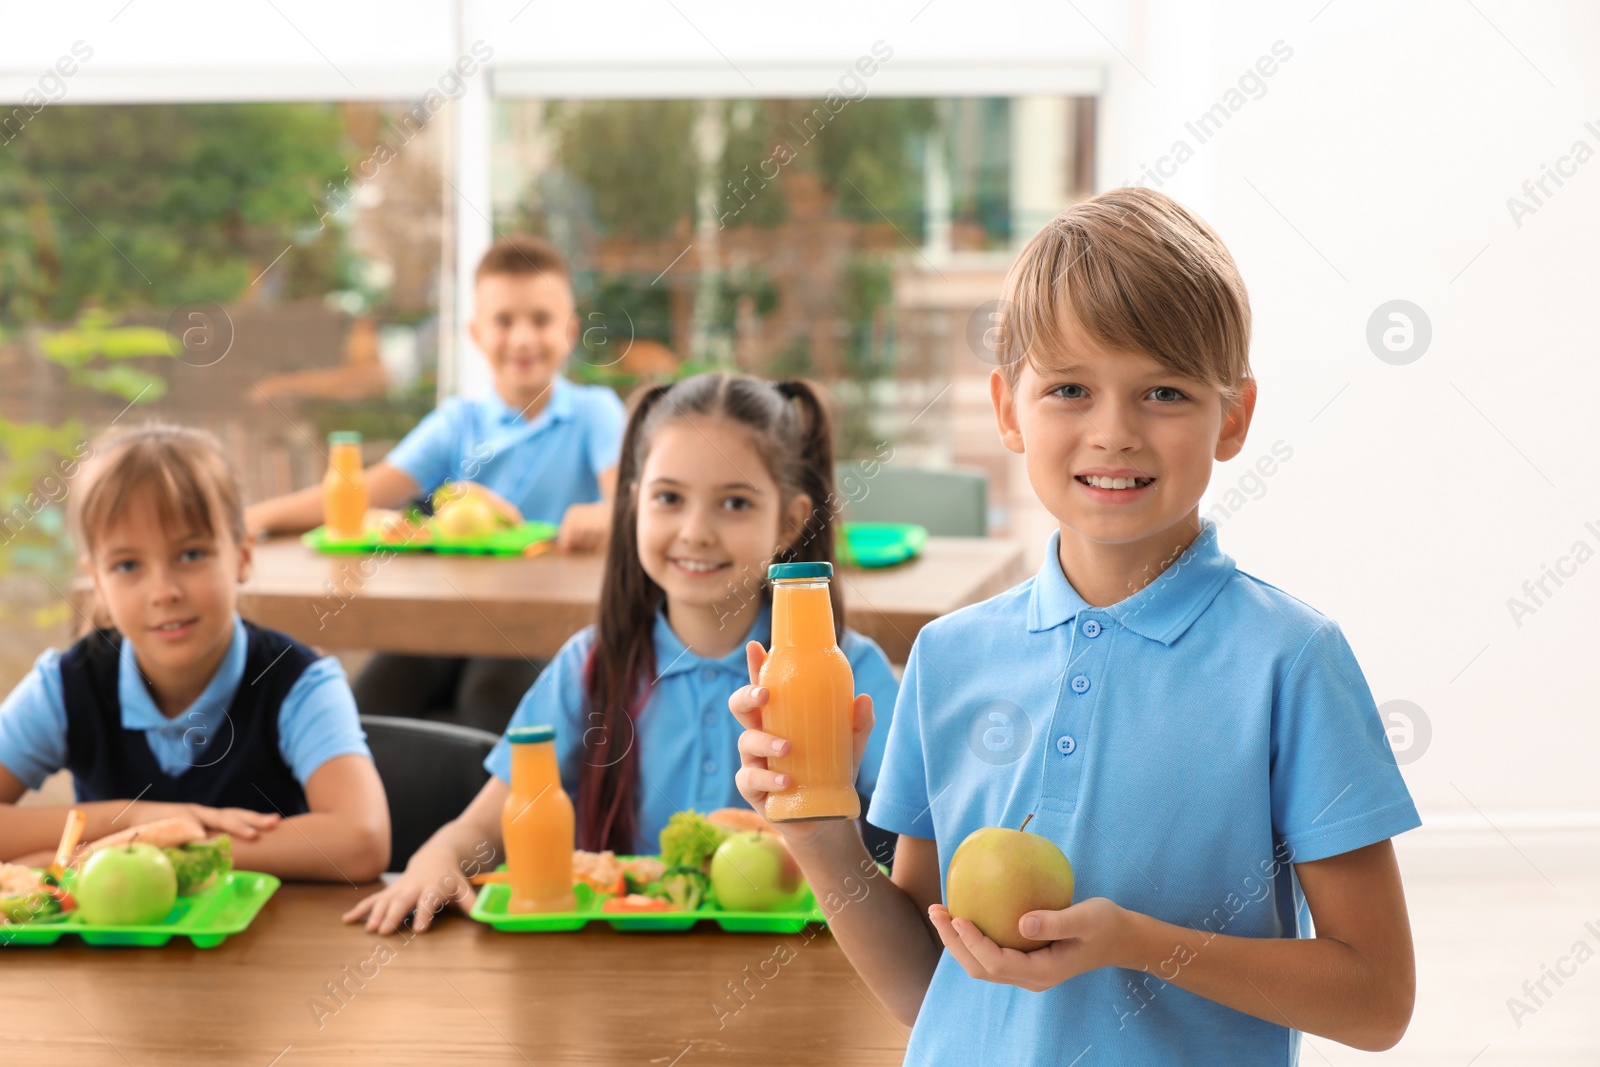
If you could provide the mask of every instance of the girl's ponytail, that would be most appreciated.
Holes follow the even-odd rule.
[[[641,456],[642,430],[651,411],[672,388],[669,383],[651,386],[636,394],[621,447],[611,529],[597,611],[596,639],[585,665],[583,678],[587,699],[576,802],[577,844],[583,850],[631,853],[634,849],[638,785],[637,720],[655,670],[653,619],[664,594],[638,564],[636,483]]]
[[[772,562],[835,562],[836,523],[842,503],[835,490],[832,420],[828,405],[818,386],[805,379],[789,379],[773,383],[780,396],[792,402],[798,419],[798,488],[810,497],[812,503],[799,533],[787,552],[779,554]],[[830,587],[836,635],[842,637],[845,627],[845,612],[840,579],[836,576]]]

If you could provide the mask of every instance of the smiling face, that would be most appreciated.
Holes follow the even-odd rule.
[[[474,314],[469,326],[469,334],[490,365],[497,392],[506,403],[519,409],[532,405],[541,408],[549,385],[578,339],[578,325],[571,286],[565,276],[552,270],[537,274],[485,274],[476,284]]]
[[[155,503],[146,496],[136,498],[98,535],[89,563],[96,589],[115,626],[132,645],[141,670],[156,690],[157,702],[167,714],[177,714],[202,691],[226,653],[232,637],[237,585],[248,577],[250,548],[240,545],[219,525],[220,534],[163,527]]]
[[[1121,546],[1130,561],[1169,551],[1175,537],[1191,539],[1198,530],[1198,504],[1210,478],[1212,462],[1230,459],[1241,450],[1256,396],[1253,381],[1245,382],[1240,400],[1226,409],[1219,389],[1171,371],[1145,353],[1109,350],[1069,318],[1063,327],[1064,351],[1051,354],[1049,361],[1023,360],[1014,386],[999,369],[991,374],[991,391],[1003,442],[1011,450],[1024,455],[1030,483],[1041,501],[1061,525],[1063,557],[1074,551],[1073,537],[1084,545]]]
[[[720,619],[747,606],[765,578],[768,562],[800,532],[812,502],[802,493],[787,501],[746,433],[734,424],[718,418],[685,417],[670,419],[655,431],[636,486],[638,553],[644,570],[666,593],[669,618],[677,629],[687,617],[696,615]]]

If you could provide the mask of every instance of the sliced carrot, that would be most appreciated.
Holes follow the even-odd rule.
[[[625,896],[613,897],[604,901],[601,907],[602,912],[615,913],[647,913],[677,911],[676,906],[667,901],[638,894],[630,894]]]

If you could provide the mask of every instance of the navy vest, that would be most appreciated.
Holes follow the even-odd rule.
[[[79,802],[116,799],[199,804],[210,807],[236,807],[291,816],[308,812],[304,791],[280,753],[278,723],[282,703],[304,670],[319,657],[314,652],[285,635],[245,621],[247,652],[244,672],[226,716],[180,776],[167,775],[151,751],[144,730],[123,728],[118,690],[119,660],[123,636],[114,629],[99,630],[79,639],[59,660],[67,722],[67,767],[72,773]]]

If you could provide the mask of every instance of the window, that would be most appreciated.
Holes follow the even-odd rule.
[[[959,460],[946,386],[974,362],[966,348],[967,318],[995,293],[1015,250],[1044,222],[1091,191],[1092,97],[832,98],[826,99],[501,100],[494,106],[493,187],[496,232],[526,229],[550,237],[573,262],[584,341],[569,370],[574,377],[628,388],[647,376],[726,366],[769,376],[808,375],[824,381],[841,401],[840,456],[869,455],[884,440],[931,463]]]

